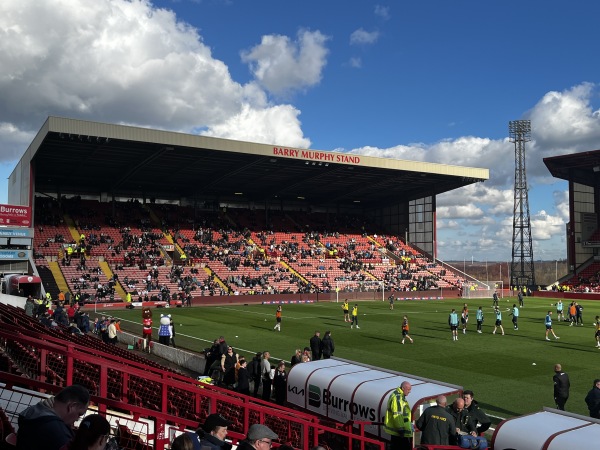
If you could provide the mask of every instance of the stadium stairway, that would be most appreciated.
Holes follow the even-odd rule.
[[[99,266],[109,281],[113,275],[113,273],[110,267],[106,261],[99,261]],[[126,293],[119,279],[119,282],[115,284],[114,288],[117,295],[119,297],[124,301],[126,300]]]
[[[381,243],[380,243],[372,237],[371,236],[367,236],[367,239],[375,245],[378,249],[383,247]]]
[[[59,291],[65,292],[70,292],[67,282],[60,268],[59,263],[55,261],[48,262],[48,267],[52,274],[54,281],[57,286]],[[52,298],[58,298],[58,291],[55,295],[51,290]]]
[[[38,274],[42,280],[45,292],[50,292],[52,298],[57,298],[60,291],[53,274],[49,267],[46,265],[37,265]]]
[[[65,223],[68,227],[71,236],[76,243],[78,243],[80,239],[80,234],[77,229],[73,220],[68,214],[64,214],[64,217]]]
[[[163,230],[163,234],[166,239],[169,243],[174,245],[175,250],[178,252],[180,259],[186,259],[187,257],[184,251],[174,240],[170,233]],[[162,230],[163,229],[163,225],[161,221],[154,211],[146,204],[142,204],[142,208],[147,211],[151,219],[156,226]],[[184,256],[184,258],[181,257]]]
[[[283,261],[279,261],[281,265],[282,265],[287,269],[301,280],[308,285],[309,283],[304,276],[295,270],[285,262]]]
[[[222,280],[218,275],[217,273],[213,271],[210,267],[204,266],[203,269],[209,276],[214,276],[214,279],[217,283],[219,285],[227,292],[230,292],[231,290]]]

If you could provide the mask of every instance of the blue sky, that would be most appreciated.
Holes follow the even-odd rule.
[[[523,119],[532,120],[532,140],[527,146],[529,197],[535,259],[553,260],[565,258],[565,222],[568,218],[566,183],[551,178],[542,162],[543,157],[600,149],[599,70],[596,30],[600,3],[585,1],[467,1],[427,0],[416,2],[384,1],[306,1],[176,0],[146,1],[102,0],[12,0],[0,2],[0,178],[6,179],[48,115],[143,126],[288,146],[489,168],[491,179],[438,197],[438,255],[441,259],[510,260],[511,250],[514,167],[514,145],[508,141],[508,121]],[[7,181],[0,183],[0,203],[7,203]]]

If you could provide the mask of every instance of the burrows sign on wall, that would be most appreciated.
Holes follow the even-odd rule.
[[[0,204],[0,225],[23,226],[31,227],[31,207],[27,206],[21,206]]]

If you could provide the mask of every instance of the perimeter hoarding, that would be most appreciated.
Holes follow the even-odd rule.
[[[31,226],[32,220],[32,214],[31,207],[27,206],[9,205],[4,204],[0,204],[0,225],[21,226],[27,227]]]

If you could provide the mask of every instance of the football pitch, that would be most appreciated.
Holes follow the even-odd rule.
[[[595,345],[593,320],[600,313],[600,302],[582,300],[584,325],[570,327],[567,322],[557,322],[554,299],[525,298],[525,307],[520,310],[519,329],[514,331],[509,313],[516,298],[499,299],[505,335],[492,334],[495,320],[491,299],[468,299],[469,321],[466,335],[459,330],[458,341],[453,341],[448,324],[449,311],[454,307],[460,315],[464,299],[452,299],[437,301],[397,301],[391,311],[387,301],[359,302],[359,329],[351,329],[350,324],[344,322],[341,303],[284,304],[281,332],[274,331],[276,305],[231,305],[187,308],[153,309],[154,339],[158,340],[156,332],[161,314],[171,314],[176,328],[177,347],[200,351],[209,346],[215,338],[223,335],[236,352],[250,360],[257,351],[270,351],[273,364],[282,359],[289,362],[296,348],[304,348],[317,329],[323,338],[325,330],[330,330],[335,343],[334,356],[410,374],[459,385],[474,391],[475,398],[488,413],[496,417],[505,418],[541,410],[543,406],[553,407],[553,364],[560,363],[569,375],[572,389],[565,410],[588,416],[584,399],[595,378],[600,378],[600,350]],[[141,336],[141,309],[115,311],[114,316],[122,319],[122,329]],[[553,327],[560,340],[545,341],[544,319],[548,310],[553,311]],[[413,343],[400,344],[402,316],[408,315]],[[482,334],[476,333],[475,312],[481,305],[485,314]],[[563,301],[566,311],[570,302]]]

